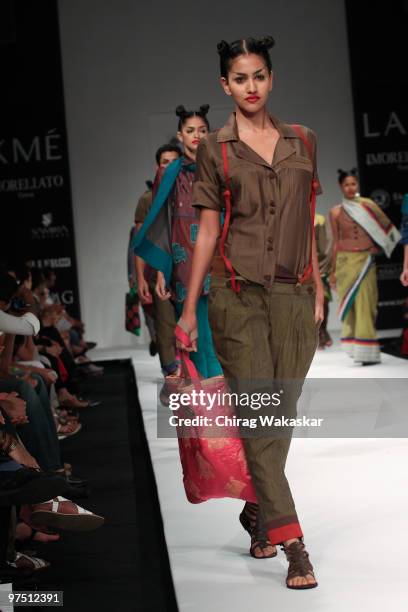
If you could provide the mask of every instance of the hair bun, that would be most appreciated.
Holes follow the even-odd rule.
[[[148,189],[151,190],[153,189],[153,182],[150,180],[146,180],[145,183]]]
[[[224,55],[228,51],[230,47],[229,43],[224,40],[221,40],[217,45],[217,50],[220,56]]]
[[[339,175],[343,174],[346,172],[342,169],[338,169],[337,172]]]
[[[183,105],[179,105],[175,110],[175,114],[179,117],[182,118],[186,113],[187,112],[184,106]]]
[[[258,42],[264,49],[268,50],[274,47],[275,45],[275,41],[273,37],[271,36],[267,36],[260,38]]]
[[[204,116],[206,116],[210,108],[211,107],[207,104],[203,104],[205,105],[201,105],[199,108],[200,113]]]
[[[357,176],[358,174],[358,169],[355,167],[353,167],[350,171],[350,172],[353,176]]]

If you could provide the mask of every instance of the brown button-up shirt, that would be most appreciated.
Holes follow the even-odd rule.
[[[135,224],[139,223],[143,223],[151,207],[153,195],[151,190],[147,190],[147,191],[143,193],[138,202],[135,213]]]
[[[299,275],[303,273],[309,261],[312,232],[310,212],[310,199],[312,178],[318,180],[316,166],[316,138],[314,132],[307,128],[302,128],[311,145],[313,156],[312,160],[303,141],[291,126],[271,117],[272,122],[280,134],[271,166],[251,148],[239,138],[235,114],[233,113],[224,127],[203,139],[198,147],[196,178],[193,194],[193,206],[208,208],[221,211],[224,207],[223,192],[225,188],[225,181],[221,149],[221,142],[227,142],[230,184],[232,195],[232,207],[230,228],[226,242],[226,253],[237,273],[251,281],[269,287],[276,280],[287,282],[296,282]]]

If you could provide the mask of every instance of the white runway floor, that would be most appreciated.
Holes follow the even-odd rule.
[[[282,551],[275,560],[253,560],[248,554],[249,538],[238,524],[238,515],[243,504],[235,500],[215,500],[196,506],[189,504],[184,495],[176,439],[156,439],[156,380],[160,375],[158,360],[150,358],[146,350],[113,349],[94,351],[92,355],[95,360],[129,357],[133,360],[158,488],[167,542],[180,612],[262,612],[266,611],[303,612],[382,612],[386,609],[401,612],[408,609],[408,575],[407,562],[408,540],[407,520],[408,508],[408,439],[294,439],[289,454],[287,472],[305,535],[305,539],[320,584],[318,589],[302,592],[289,591],[284,584],[287,564]],[[408,362],[383,354],[383,364],[368,368],[355,367],[337,345],[330,349],[317,353],[310,372],[312,377],[363,377],[386,378],[408,377]]]

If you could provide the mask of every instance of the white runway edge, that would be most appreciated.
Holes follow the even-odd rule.
[[[139,394],[157,482],[166,537],[180,612],[260,612],[281,610],[287,612],[359,612],[405,611],[407,607],[408,493],[408,439],[294,439],[288,456],[287,473],[319,585],[317,589],[300,592],[286,590],[285,581],[287,564],[282,551],[277,558],[265,561],[252,559],[248,553],[249,538],[237,521],[243,503],[235,500],[215,500],[195,506],[187,502],[182,484],[177,440],[156,438],[156,380],[160,375],[158,359],[152,359],[145,349],[94,350],[91,354],[95,360],[131,357],[136,371]],[[353,365],[336,342],[333,348],[317,353],[309,375],[316,377],[363,377],[388,378],[408,376],[408,362],[383,354],[383,364],[365,368]]]

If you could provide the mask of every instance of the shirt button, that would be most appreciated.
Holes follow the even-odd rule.
[[[276,211],[275,212],[275,208],[271,207],[270,208],[270,214],[273,215],[274,215]]]
[[[273,251],[274,250],[272,246],[268,246],[267,251]]]
[[[265,275],[264,278],[265,280],[270,281],[271,279],[271,275]]]
[[[272,244],[273,243],[273,239],[272,237],[268,237],[267,239],[268,243]]]

